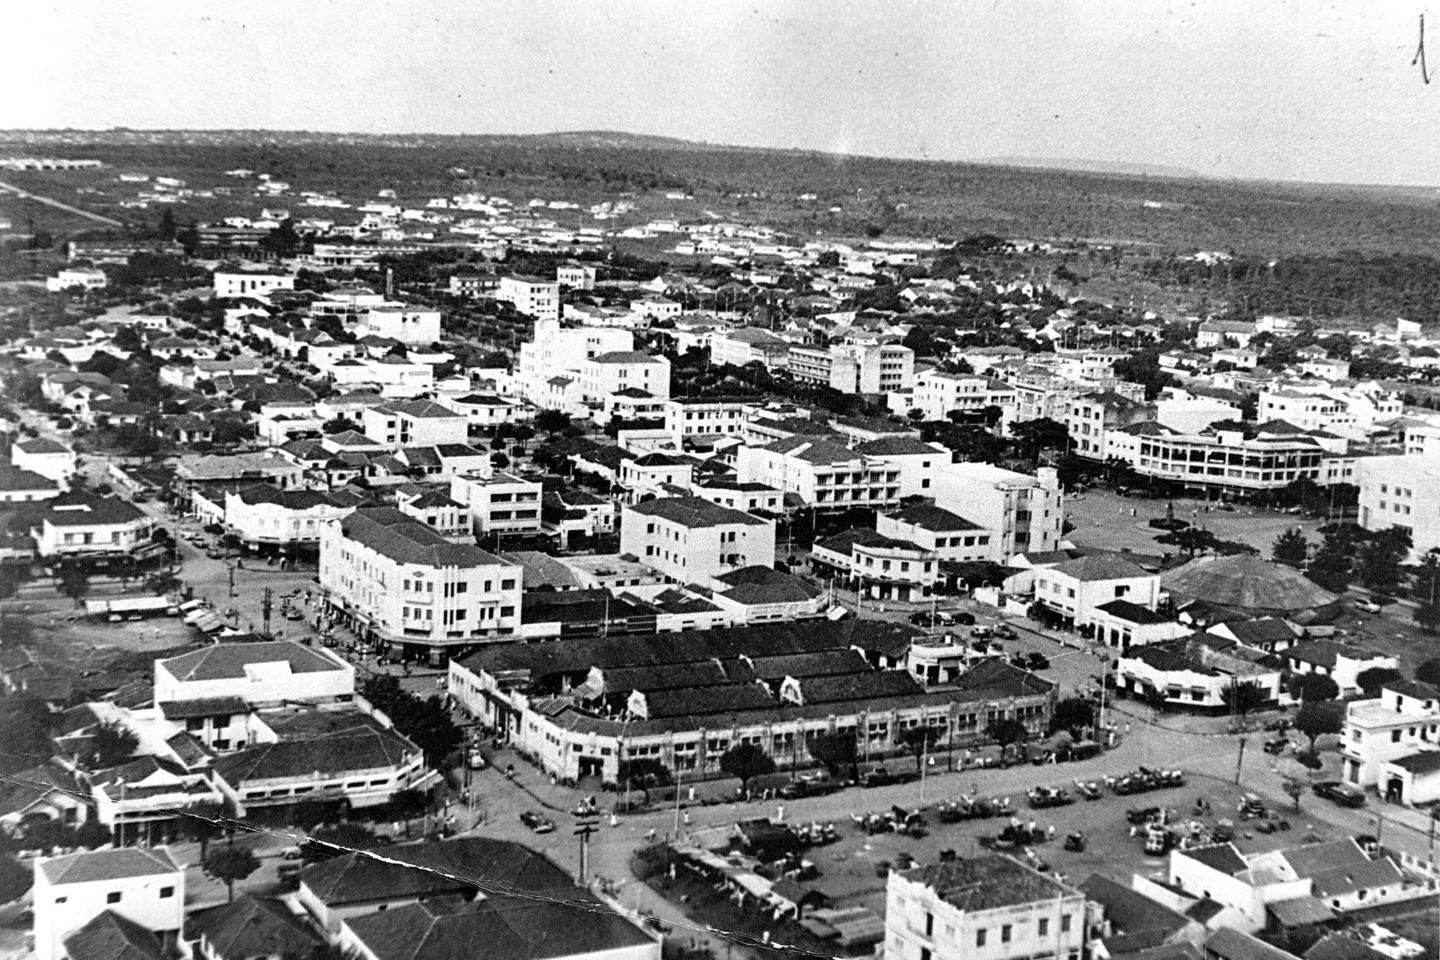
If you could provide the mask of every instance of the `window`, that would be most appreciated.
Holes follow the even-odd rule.
[[[1038,919],[1037,926],[1037,935],[1040,937],[1044,937],[1048,935],[1049,922],[1049,918],[1042,918],[1044,917]]]
[[[122,894],[118,891],[107,893],[106,900],[107,904],[113,904],[121,902]]]
[[[64,896],[60,896],[55,899],[55,904],[59,905],[64,904],[68,901],[68,897]]]
[[[976,947],[983,947],[986,945],[987,935],[987,929],[981,928],[976,930]]]
[[[1061,919],[1060,928],[1062,933],[1070,931],[1071,921],[1071,915],[1062,915]]]
[[[1012,924],[1003,924],[1001,930],[1001,939],[1002,943],[1008,943],[1011,941],[1012,933]]]
[[[172,886],[160,887],[159,896],[161,899],[165,899],[173,897],[176,889]]]

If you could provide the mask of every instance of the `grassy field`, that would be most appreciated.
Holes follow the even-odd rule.
[[[114,170],[135,169],[183,178],[196,188],[224,184],[223,170],[244,166],[289,181],[298,189],[332,190],[361,198],[387,186],[404,202],[466,190],[587,203],[631,193],[637,201],[636,218],[665,215],[699,220],[707,210],[724,217],[771,223],[801,236],[859,235],[867,228],[888,234],[962,236],[986,233],[1127,246],[1145,254],[1213,248],[1268,255],[1343,251],[1440,253],[1440,236],[1432,230],[1437,201],[1434,191],[1151,177],[843,156],[799,151],[753,150],[602,133],[527,137],[374,137],[236,132],[33,135],[0,132],[0,153],[49,153],[102,159],[113,168],[91,176],[96,182],[113,180]],[[27,187],[61,184],[72,197],[77,174],[26,174]],[[667,200],[664,193],[682,190],[694,200]],[[140,211],[137,219],[154,219],[154,211]]]

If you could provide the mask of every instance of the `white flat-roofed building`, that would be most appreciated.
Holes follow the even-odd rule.
[[[320,581],[329,602],[349,619],[361,634],[389,643],[394,649],[411,648],[437,656],[444,648],[470,645],[514,633],[520,624],[521,570],[472,544],[455,544],[434,529],[392,508],[359,509],[343,520],[328,525],[321,542]]]
[[[1125,600],[1153,610],[1159,601],[1160,578],[1119,555],[1093,554],[1035,570],[1035,599],[1078,627],[1093,623],[1095,608],[1114,600]]]
[[[785,512],[784,495],[780,490],[756,483],[745,483],[729,478],[716,478],[692,487],[692,493],[724,507],[749,513],[777,517]]]
[[[742,446],[736,450],[736,477],[741,482],[762,484],[798,496],[807,504],[819,509],[845,510],[854,507],[889,509],[899,506],[902,485],[900,465],[863,455],[827,438],[796,438],[758,446]]]
[[[1088,942],[1086,897],[1083,893],[1008,856],[990,855],[964,858],[888,873],[883,960],[1080,960]]]
[[[213,278],[213,289],[215,298],[224,299],[247,297],[263,297],[276,290],[294,290],[296,278],[292,275],[284,275],[258,272],[250,273],[216,272]]]
[[[154,700],[157,705],[178,702],[239,699],[251,707],[273,706],[285,703],[326,703],[347,701],[355,695],[355,667],[322,648],[314,648],[288,641],[221,643],[154,662]]]
[[[441,340],[441,317],[439,311],[399,306],[386,305],[372,308],[363,314],[355,332],[360,337],[371,335],[397,340],[404,344],[425,346]]]
[[[480,430],[490,430],[503,425],[515,423],[528,419],[530,412],[523,403],[493,394],[481,393],[469,393],[458,397],[441,397],[438,402],[464,416],[468,425],[472,428]]]
[[[495,294],[497,300],[510,303],[518,313],[540,320],[558,320],[560,315],[559,283],[537,277],[517,275],[501,277]]]
[[[1358,460],[1359,522],[1366,530],[1379,531],[1394,527],[1404,528],[1411,534],[1413,554],[1423,554],[1440,546],[1440,455],[1421,455],[1363,457]]]
[[[461,474],[451,478],[450,497],[466,510],[473,534],[516,534],[539,532],[542,526],[541,508],[543,483],[500,471]]]
[[[620,534],[622,554],[630,554],[668,578],[683,583],[706,583],[715,577],[742,567],[773,564],[775,560],[775,526],[773,521],[723,507],[699,497],[657,498],[622,509]]]
[[[927,598],[939,577],[939,561],[936,553],[911,541],[893,538],[866,528],[853,528],[814,544],[811,557],[813,569],[817,576],[843,578],[851,588],[875,598],[916,602]]]
[[[224,524],[248,548],[275,547],[283,552],[318,549],[321,531],[327,523],[345,516],[354,507],[334,501],[327,493],[313,490],[280,490],[267,484],[257,484],[241,491],[226,491],[224,505]]]
[[[185,902],[185,872],[165,848],[125,848],[91,851],[35,860],[32,898],[34,919],[34,954],[37,960],[62,960],[68,955],[64,947],[65,938],[107,911],[135,924],[175,947],[183,925]]]
[[[1041,467],[1033,477],[987,464],[966,462],[945,464],[936,471],[934,479],[935,505],[965,517],[990,532],[1000,557],[1009,558],[1018,553],[1049,552],[1058,549],[1062,537],[1063,501],[1057,473],[1053,468]]]
[[[570,381],[578,381],[587,360],[601,354],[634,351],[633,332],[622,328],[585,326],[562,328],[557,318],[535,320],[531,341],[521,344],[517,357],[514,377],[515,385],[521,396],[539,406],[546,407],[550,394],[550,381],[557,377],[566,377]]]
[[[75,290],[85,291],[103,289],[108,285],[107,275],[101,270],[93,268],[67,268],[59,271],[55,277],[46,278],[45,285],[48,292],[59,292]]]
[[[712,400],[701,398],[683,398],[671,397],[665,401],[665,429],[672,434],[681,437],[697,435],[706,436],[738,436],[742,434],[746,417],[746,404],[740,401]]]
[[[1343,777],[1346,781],[1361,787],[1375,786],[1384,797],[1389,785],[1380,782],[1383,764],[1423,751],[1440,750],[1440,692],[1430,685],[1415,681],[1396,681],[1385,686],[1378,698],[1347,702],[1345,724],[1340,741]]]

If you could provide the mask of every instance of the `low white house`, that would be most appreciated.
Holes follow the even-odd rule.
[[[1115,600],[1124,600],[1153,610],[1159,600],[1160,576],[1148,572],[1133,562],[1118,555],[1094,554],[1063,562],[1054,566],[1037,570],[1034,576],[1036,600],[1077,626],[1083,626],[1094,622],[1097,607]]]
[[[217,698],[239,698],[251,706],[273,705],[288,702],[319,703],[350,700],[355,694],[355,667],[326,650],[286,641],[272,641],[215,645],[154,662],[154,700],[156,704]]]
[[[78,457],[72,448],[56,440],[40,437],[17,440],[11,447],[11,464],[17,468],[30,471],[64,485],[78,468]]]

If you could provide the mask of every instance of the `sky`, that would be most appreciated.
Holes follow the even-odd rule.
[[[235,128],[401,133],[540,133],[567,130],[615,130],[725,143],[944,160],[1008,157],[1062,158],[1182,167],[1214,176],[1440,186],[1440,79],[1428,87],[1412,64],[1424,2],[1331,0],[947,0],[750,0],[583,0],[23,0],[6,9],[7,55],[0,59],[0,128]],[[1431,68],[1440,70],[1439,8],[1426,44]]]

